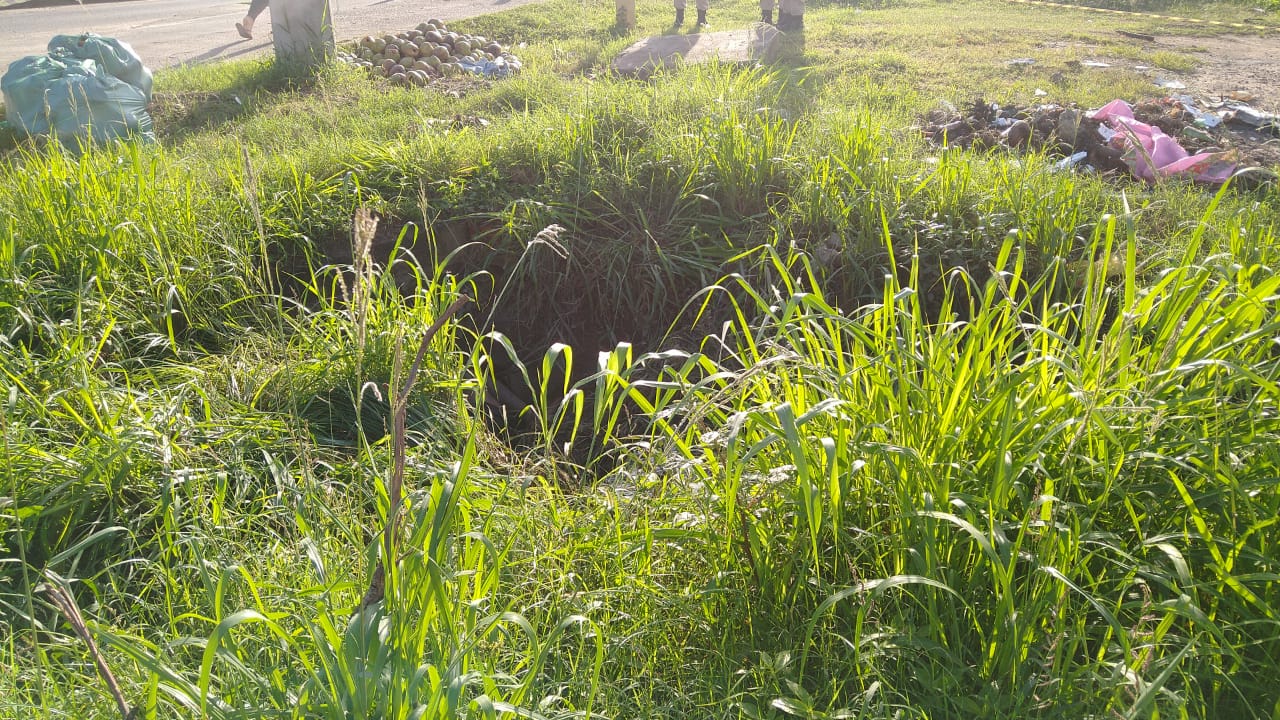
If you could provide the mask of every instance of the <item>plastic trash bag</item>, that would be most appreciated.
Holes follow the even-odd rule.
[[[132,135],[151,141],[155,139],[150,116],[146,109],[151,99],[152,75],[128,43],[88,33],[79,36],[59,35],[49,42],[47,55],[25,57],[13,63],[0,81],[8,121],[20,134],[30,136],[53,136],[63,144],[73,148]]]
[[[1108,141],[1112,146],[1125,151],[1124,159],[1136,177],[1152,182],[1159,178],[1178,176],[1190,177],[1199,182],[1221,185],[1235,172],[1237,156],[1231,152],[1208,152],[1191,155],[1175,140],[1156,127],[1137,121],[1129,104],[1118,99],[1090,113],[1089,117],[1102,121],[1114,132]]]

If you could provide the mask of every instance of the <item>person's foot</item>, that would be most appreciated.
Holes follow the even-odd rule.
[[[236,30],[241,37],[245,39],[251,39],[253,38],[251,26],[247,26],[243,23],[237,22],[235,25]]]
[[[706,12],[705,10],[698,10],[697,23],[698,26],[707,26]]]
[[[684,22],[684,9],[679,7],[676,11],[674,25],[678,27],[682,26]]]

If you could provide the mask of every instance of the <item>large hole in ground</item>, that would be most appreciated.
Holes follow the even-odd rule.
[[[754,312],[745,294],[712,293],[708,304],[688,302],[730,272],[744,273],[758,288],[769,284],[772,271],[759,257],[740,259],[740,249],[706,236],[686,239],[674,250],[657,240],[617,234],[609,227],[584,223],[571,230],[553,226],[520,234],[488,217],[436,221],[429,232],[394,218],[380,220],[370,255],[384,269],[396,247],[413,255],[424,269],[449,256],[447,272],[475,280],[467,292],[476,296],[465,320],[474,338],[496,331],[508,340],[509,348],[491,344],[485,348],[492,365],[485,398],[490,427],[518,448],[546,439],[538,422],[539,409],[557,409],[565,390],[597,372],[597,355],[629,342],[633,357],[670,348],[692,352],[717,347],[702,343],[706,336],[719,333],[738,307]],[[944,295],[952,293],[951,310],[964,319],[971,302],[980,302],[983,284],[991,277],[992,249],[948,242],[932,225],[924,229],[905,225],[891,259],[888,250],[858,253],[834,236],[805,248],[827,300],[845,311],[882,300],[885,277],[893,274],[902,286],[917,281],[926,323],[939,320]],[[342,232],[317,245],[322,261],[341,267],[352,264],[352,241]],[[573,438],[576,454],[570,459],[586,467],[599,461],[593,443],[580,441],[592,429],[587,422],[575,437],[564,425],[555,440],[558,447]],[[544,360],[555,343],[572,347],[572,366],[566,375],[565,354],[544,374]],[[406,266],[391,267],[399,285],[412,287],[413,276]],[[912,250],[921,253],[918,269],[912,269]],[[931,241],[929,251],[921,247],[921,238]],[[589,404],[582,415],[592,417]],[[596,470],[609,467],[606,459]]]
[[[401,288],[412,288],[414,280],[410,268],[389,263],[392,252],[410,253],[424,269],[449,256],[447,271],[457,277],[471,279],[467,292],[476,300],[467,310],[468,336],[482,337],[493,331],[507,339],[509,348],[490,342],[485,349],[493,366],[485,393],[486,413],[492,428],[518,448],[543,438],[538,413],[558,407],[565,390],[596,373],[599,353],[612,351],[621,343],[629,343],[633,357],[665,349],[698,350],[702,337],[718,331],[730,316],[730,304],[723,296],[685,311],[685,306],[695,294],[721,277],[732,249],[694,259],[668,254],[658,241],[640,242],[610,234],[609,228],[585,224],[570,231],[555,225],[521,238],[490,219],[465,218],[434,223],[430,232],[391,217],[380,219],[370,256],[382,268],[390,267]],[[347,267],[354,261],[351,237],[337,233],[316,245],[322,263]],[[586,465],[599,458],[584,456],[591,443],[575,442],[575,461]],[[547,368],[548,349],[557,344],[571,348]],[[569,425],[563,425],[555,439],[558,446],[573,438]],[[584,403],[591,403],[591,393],[584,393]],[[577,433],[591,432],[587,423]],[[583,416],[592,416],[588,405]]]

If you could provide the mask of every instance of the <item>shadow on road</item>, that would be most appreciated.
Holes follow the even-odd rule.
[[[190,59],[189,63],[194,63],[216,58],[224,59],[236,57],[267,48],[271,45],[265,42],[253,43],[242,39],[238,39],[215,47]],[[228,52],[229,48],[243,46],[236,50]]]

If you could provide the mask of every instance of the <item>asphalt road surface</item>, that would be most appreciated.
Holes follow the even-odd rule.
[[[0,6],[0,74],[17,58],[46,52],[48,41],[55,35],[89,31],[128,42],[151,69],[267,53],[271,51],[270,10],[258,19],[253,40],[242,40],[233,25],[243,17],[249,3],[245,0],[127,0],[80,5],[61,2]],[[411,28],[431,16],[450,21],[512,8],[539,0],[330,0],[336,36],[340,41],[379,31],[398,31]]]

